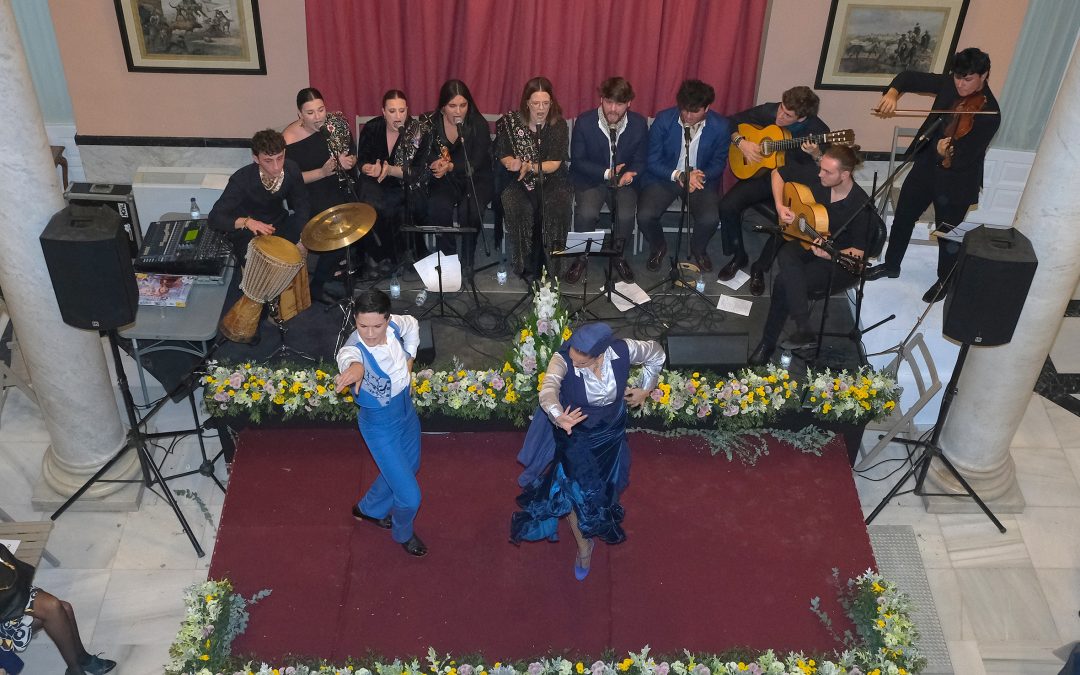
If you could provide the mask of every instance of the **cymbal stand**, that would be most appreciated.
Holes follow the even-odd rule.
[[[318,361],[314,357],[300,350],[291,347],[286,344],[286,336],[289,329],[281,318],[278,297],[266,302],[273,321],[278,330],[280,340],[279,347],[263,361],[267,363],[277,359],[289,356],[294,356],[312,362]]]
[[[336,304],[342,313],[342,321],[335,344],[335,354],[341,347],[354,329],[355,291],[355,281],[353,277],[352,245],[345,245],[345,254],[346,268],[344,284],[347,295]]]

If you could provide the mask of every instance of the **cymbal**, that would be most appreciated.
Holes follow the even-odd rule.
[[[334,206],[323,211],[312,218],[306,224],[301,235],[301,241],[307,249],[318,252],[340,249],[362,238],[372,229],[376,220],[376,213],[373,207],[365,203],[355,202]]]

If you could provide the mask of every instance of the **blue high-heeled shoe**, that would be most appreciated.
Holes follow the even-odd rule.
[[[595,540],[589,540],[590,545],[589,552],[583,556],[579,553],[575,558],[575,563],[574,568],[575,578],[579,581],[584,580],[589,574],[591,566],[591,558],[595,545]]]

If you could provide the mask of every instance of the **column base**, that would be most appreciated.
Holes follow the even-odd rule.
[[[138,511],[143,490],[142,476],[137,451],[132,449],[127,451],[100,480],[88,489],[69,509],[80,511]],[[34,486],[31,498],[32,507],[39,511],[53,511],[58,508],[88,480],[101,467],[94,467],[77,473],[60,467],[51,445],[46,450],[40,477]],[[133,483],[102,482],[106,480],[133,480],[138,481]]]
[[[995,515],[1004,514],[1022,513],[1027,505],[1015,477],[1015,468],[1010,456],[1004,464],[992,471],[980,472],[969,472],[958,466],[957,469],[975,492]],[[967,495],[962,486],[940,462],[935,461],[928,470],[925,488],[930,493],[944,493],[950,496],[923,496],[923,502],[928,513],[942,514],[959,513],[982,513],[977,503]]]

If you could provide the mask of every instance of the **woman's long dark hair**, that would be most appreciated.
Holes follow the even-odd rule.
[[[438,111],[448,104],[450,100],[459,95],[465,98],[468,104],[468,117],[478,116],[482,118],[482,115],[478,109],[470,91],[465,83],[457,79],[452,79],[445,82],[440,88],[438,100]]]
[[[305,103],[315,100],[326,100],[318,89],[311,87],[303,88],[297,93],[296,102],[297,109],[300,110]]]

